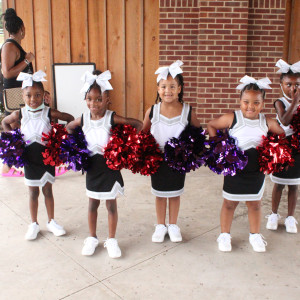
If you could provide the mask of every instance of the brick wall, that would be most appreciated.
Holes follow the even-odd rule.
[[[240,1],[228,0],[223,1],[215,0],[204,1],[200,0],[160,0],[160,65],[169,64],[178,59],[184,61],[184,66],[185,94],[184,99],[194,107],[202,124],[206,124],[209,120],[239,107],[239,93],[235,90],[240,78],[246,74],[258,78],[268,76],[274,84],[274,90],[267,92],[264,112],[268,114],[274,114],[273,102],[280,93],[278,86],[278,75],[275,74],[276,68],[274,67],[277,60],[282,57],[283,49],[285,14],[285,1],[271,0],[244,0]]]

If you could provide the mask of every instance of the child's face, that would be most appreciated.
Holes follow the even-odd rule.
[[[295,93],[297,89],[300,88],[300,77],[295,75],[287,75],[283,77],[281,84],[283,90],[286,95],[290,98],[292,97],[292,92],[294,89]]]
[[[240,103],[240,107],[244,117],[250,119],[257,119],[259,114],[263,107],[263,97],[261,93],[262,92],[251,90],[245,90],[241,97]]]
[[[94,88],[93,87],[86,95],[86,100],[85,98],[88,107],[92,115],[103,115],[105,112],[107,108],[107,103],[108,99],[107,94],[105,91],[102,95],[101,93],[98,89]]]
[[[159,96],[162,100],[162,102],[165,102],[170,103],[174,101],[178,101],[178,96],[181,91],[181,87],[182,86],[178,85],[178,82],[170,76],[168,76],[167,80],[162,79],[159,81],[158,88],[158,92]]]
[[[23,91],[23,99],[26,105],[28,105],[30,108],[35,109],[39,107],[43,102],[43,98],[44,92],[40,87],[34,85],[32,86],[26,87]]]

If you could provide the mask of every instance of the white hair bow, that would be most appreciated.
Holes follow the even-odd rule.
[[[23,81],[22,85],[22,89],[23,89],[29,86],[32,86],[33,82],[33,81],[38,82],[47,81],[44,77],[47,75],[42,71],[40,70],[32,74],[25,73],[21,71],[16,80],[21,81]]]
[[[169,73],[170,73],[173,78],[174,78],[179,74],[183,73],[182,69],[179,67],[183,65],[183,62],[179,60],[177,60],[177,61],[173,63],[168,67],[161,67],[156,70],[155,74],[159,74],[157,78],[157,82],[158,82],[162,79],[166,80]]]
[[[278,60],[275,66],[279,68],[279,70],[275,73],[288,73],[290,69],[293,73],[300,73],[300,61],[297,62],[291,65],[285,62],[285,61],[281,59],[279,60]]]
[[[109,70],[108,70],[98,75],[94,75],[88,71],[85,72],[81,79],[84,83],[84,85],[80,92],[87,92],[91,85],[96,81],[99,86],[100,86],[101,90],[102,93],[107,90],[111,90],[113,89],[111,85],[108,80],[112,79],[111,78],[111,74]]]
[[[257,85],[260,89],[273,89],[268,85],[272,83],[269,79],[268,77],[263,78],[258,80],[254,79],[254,78],[247,75],[246,75],[240,80],[241,84],[239,84],[236,88],[236,89],[241,90],[247,85],[251,83],[253,83]]]

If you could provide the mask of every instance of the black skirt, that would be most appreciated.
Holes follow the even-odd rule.
[[[295,160],[294,166],[289,166],[287,170],[284,170],[278,173],[274,173],[270,176],[272,181],[273,182],[278,184],[287,185],[300,185],[300,153],[297,154],[292,156]]]
[[[89,165],[88,170],[86,176],[86,195],[90,198],[101,200],[108,200],[115,199],[119,193],[123,195],[124,193],[124,184],[122,176],[120,172],[121,171],[109,169],[103,156],[104,155],[97,154],[90,157]]]
[[[224,176],[223,193],[223,197],[228,200],[235,201],[254,201],[261,200],[264,190],[265,175],[259,171],[258,158],[258,154],[256,149],[252,148],[245,151],[248,157],[248,162],[246,166],[243,170],[238,172],[235,176]]]
[[[24,158],[28,163],[24,168],[25,180],[25,184],[29,186],[44,186],[47,182],[54,183],[55,179],[55,166],[45,165],[43,159],[42,153],[46,147],[36,142],[35,142],[25,147]]]
[[[159,197],[176,197],[182,194],[184,190],[185,174],[182,174],[170,168],[165,161],[163,161],[157,172],[151,176],[152,189],[151,190],[152,194]]]

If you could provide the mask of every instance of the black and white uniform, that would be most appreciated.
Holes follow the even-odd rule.
[[[28,163],[24,168],[25,178],[25,184],[29,186],[44,186],[47,182],[54,183],[55,179],[55,166],[45,165],[43,159],[42,152],[45,151],[45,142],[42,142],[42,133],[48,134],[51,129],[51,123],[50,125],[51,116],[49,107],[45,107],[40,111],[34,112],[28,111],[25,107],[20,110],[21,131],[24,135],[23,139],[26,141],[25,154],[25,158]]]
[[[170,119],[160,114],[161,102],[152,106],[151,111],[149,115],[151,123],[151,133],[154,137],[159,145],[160,149],[163,153],[165,144],[168,140],[174,137],[178,138],[181,133],[190,122],[191,116],[191,107],[187,104],[183,104],[181,115],[175,117]],[[173,170],[169,167],[165,161],[163,161],[157,172],[151,176],[152,187],[151,191],[155,196],[162,197],[176,197],[181,195],[184,190],[185,174],[182,174],[177,171]]]
[[[300,183],[300,153],[295,154],[297,155],[293,155],[295,162],[294,166],[289,166],[288,169],[277,173],[274,173],[270,175],[272,182],[279,184],[286,185],[299,185]],[[283,125],[280,121],[278,115],[276,117],[280,125],[284,130],[287,138],[290,142],[292,136],[294,132],[290,125],[286,126]],[[285,110],[287,110],[291,104],[290,103],[285,97],[280,98],[276,101],[281,101],[284,105],[285,106]]]
[[[223,197],[228,200],[235,201],[254,201],[261,200],[264,191],[265,183],[265,175],[259,171],[258,154],[256,147],[261,143],[263,135],[267,136],[268,129],[265,116],[263,114],[259,114],[259,119],[252,120],[247,118],[244,118],[241,110],[237,110],[235,114],[233,122],[229,131],[229,135],[237,139],[237,145],[240,149],[245,151],[245,153],[248,157],[248,162],[245,168],[239,172],[234,176],[224,176]]]
[[[115,199],[119,193],[123,195],[124,193],[124,185],[122,176],[120,172],[121,171],[109,169],[103,156],[103,150],[107,144],[111,135],[110,131],[113,124],[113,118],[114,112],[107,110],[104,116],[99,120],[91,120],[90,116],[90,112],[87,112],[82,115],[82,127],[87,143],[87,148],[92,152],[86,177],[86,195],[90,198],[101,200],[108,200]]]

